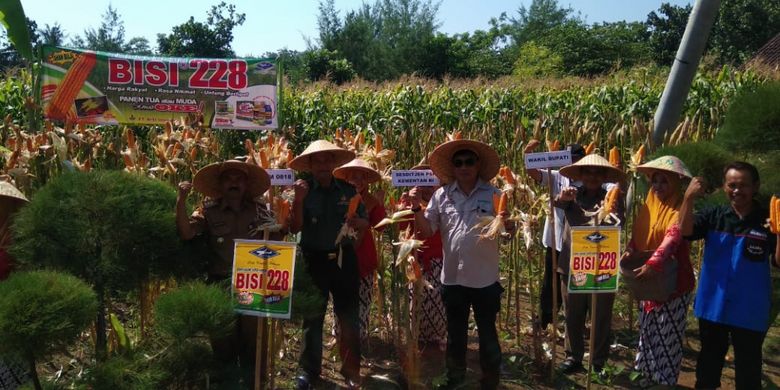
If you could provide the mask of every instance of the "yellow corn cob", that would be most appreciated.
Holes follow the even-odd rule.
[[[514,174],[508,166],[504,166],[501,168],[502,172],[501,175],[506,182],[511,185],[515,185],[517,183]]]
[[[356,194],[350,199],[348,207],[347,216],[346,214],[347,219],[355,218],[357,210],[362,198],[359,194]]]
[[[60,120],[71,119],[75,119],[74,115],[71,109],[74,102],[96,62],[96,57],[95,53],[83,53],[74,62],[68,70],[55,92],[47,108],[47,117]]]
[[[595,142],[590,142],[585,149],[585,153],[586,155],[591,154],[595,151],[596,146]]]
[[[560,150],[560,141],[556,139],[552,143],[548,144],[549,151],[556,151]]]
[[[259,153],[261,166],[262,168],[267,169],[269,166],[269,161],[266,153],[264,149],[260,149]]]
[[[644,159],[646,152],[645,146],[643,143],[632,157],[632,163],[635,165],[640,165]]]
[[[136,147],[136,140],[134,134],[134,132],[129,128],[125,128],[125,135],[127,139],[127,146],[132,149]]]
[[[618,200],[619,191],[620,191],[618,187],[614,187],[606,194],[605,198],[604,209],[608,212],[612,212]]]
[[[770,201],[770,231],[774,234],[780,234],[780,199],[773,195]]]
[[[177,154],[178,155],[182,148],[182,144],[180,142],[176,142],[173,146],[173,149],[171,155],[170,153],[170,158],[176,158]]]
[[[382,151],[383,149],[383,140],[381,135],[380,134],[376,134],[375,139],[375,152],[378,153]]]
[[[610,149],[609,154],[609,162],[612,166],[616,167],[620,167],[621,163],[620,159],[620,155],[619,151],[617,147],[614,147]]]

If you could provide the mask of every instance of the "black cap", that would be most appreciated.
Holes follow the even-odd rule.
[[[584,150],[583,146],[577,143],[572,143],[567,146],[567,148],[571,153],[572,163],[574,163],[586,156],[585,149]]]

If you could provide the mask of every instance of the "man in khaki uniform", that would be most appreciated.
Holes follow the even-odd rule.
[[[205,235],[209,246],[216,255],[207,263],[208,283],[222,283],[229,282],[231,277],[234,249],[234,239],[262,239],[264,227],[274,223],[273,215],[265,208],[262,200],[257,200],[270,188],[270,179],[266,172],[259,166],[235,160],[230,160],[225,162],[212,164],[203,168],[196,173],[192,183],[186,181],[179,183],[176,210],[176,221],[179,234],[183,240],[189,240],[200,235]],[[235,334],[224,339],[212,340],[215,358],[221,361],[235,362],[237,356],[249,383],[253,381],[254,375],[248,375],[254,368],[257,321],[257,317],[249,316],[240,316]],[[186,199],[192,187],[207,197],[204,201],[204,205],[188,217],[186,209]],[[280,239],[283,234],[275,232],[270,239]]]

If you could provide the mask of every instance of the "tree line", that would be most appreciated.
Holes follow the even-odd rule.
[[[342,13],[336,9],[334,0],[320,0],[318,12],[318,37],[308,38],[307,50],[300,51],[282,49],[265,52],[259,56],[283,59],[291,82],[325,80],[340,83],[359,78],[374,81],[392,80],[407,74],[433,78],[494,78],[513,74],[520,77],[594,76],[616,70],[644,64],[671,65],[692,9],[691,5],[681,6],[664,3],[656,10],[649,13],[645,21],[587,23],[580,13],[553,0],[533,0],[528,7],[520,5],[513,14],[504,13],[491,19],[487,29],[449,35],[439,31],[438,11],[441,3],[430,0],[379,0]],[[59,24],[38,27],[34,20],[27,21],[34,42],[124,53],[203,57],[233,57],[233,29],[243,24],[246,16],[233,5],[222,2],[211,7],[203,22],[192,17],[167,33],[157,33],[156,48],[144,37],[126,37],[121,16],[110,4],[98,27],[90,28],[70,38]],[[775,0],[723,0],[708,43],[707,53],[716,63],[739,65],[748,59],[766,42],[780,32],[780,3]],[[7,67],[20,61],[12,55],[4,55],[0,66]],[[3,53],[13,53],[13,49],[5,41]]]

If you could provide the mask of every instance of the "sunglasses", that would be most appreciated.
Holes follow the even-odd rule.
[[[476,159],[472,157],[467,157],[469,158],[457,158],[452,160],[454,167],[459,168],[465,165],[467,167],[471,167],[475,165],[477,160]]]

